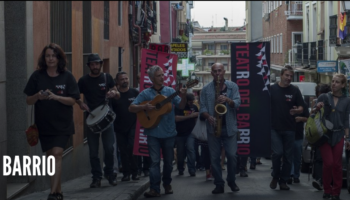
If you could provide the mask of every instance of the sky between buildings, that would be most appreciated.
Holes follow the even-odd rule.
[[[209,27],[213,25],[215,27],[220,27],[225,25],[224,17],[228,18],[228,26],[243,26],[245,17],[245,1],[193,1],[195,7],[191,11],[191,16],[194,21],[198,21],[201,26],[205,27]]]

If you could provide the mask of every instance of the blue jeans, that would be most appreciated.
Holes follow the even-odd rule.
[[[237,149],[237,136],[231,136],[229,137],[227,133],[226,127],[222,127],[221,137],[217,137],[213,134],[209,133],[207,133],[208,143],[210,155],[211,164],[212,168],[212,173],[215,179],[214,181],[214,185],[224,187],[225,182],[222,177],[222,170],[220,162],[221,154],[221,143],[223,143],[223,146],[225,150],[225,154],[227,159],[227,182],[229,185],[235,183],[235,174],[237,166],[237,159],[236,155]]]
[[[155,190],[156,192],[160,193],[161,174],[160,169],[160,162],[161,158],[160,151],[162,148],[163,160],[163,178],[162,176],[163,186],[171,185],[170,184],[172,180],[171,175],[173,168],[173,167],[172,163],[174,159],[174,153],[175,135],[174,137],[166,138],[158,138],[150,136],[147,136],[147,140],[150,158],[151,158],[151,162],[149,174],[150,180],[150,188]]]
[[[287,182],[290,176],[293,158],[293,151],[295,136],[295,132],[293,131],[281,131],[271,130],[271,148],[273,152],[272,155],[272,162],[273,168],[272,175],[274,179],[278,179],[279,183],[283,183]],[[283,156],[283,162],[282,171],[281,168],[281,159]]]
[[[102,173],[100,160],[98,155],[99,147],[99,140],[101,135],[101,137],[104,151],[104,165],[105,163],[104,171],[104,175],[106,176],[113,175],[114,157],[114,149],[113,145],[114,145],[116,141],[115,140],[113,124],[107,129],[99,134],[93,133],[89,128],[85,129],[87,130],[87,137],[89,148],[89,153],[91,169],[92,177],[94,179],[102,179]]]
[[[184,171],[184,161],[187,155],[187,164],[189,174],[197,172],[196,171],[195,164],[196,158],[194,144],[195,146],[195,139],[193,135],[191,134],[190,134],[186,136],[176,136],[177,159],[177,167],[179,171]]]
[[[301,140],[295,140],[294,142],[293,157],[293,161],[291,170],[291,174],[293,177],[294,178],[299,178],[300,176],[301,161],[302,153],[302,147],[303,139],[299,139]]]

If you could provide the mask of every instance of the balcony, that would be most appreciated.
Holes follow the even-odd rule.
[[[302,2],[303,1],[285,1],[290,3],[287,4],[287,10],[285,12],[286,17],[287,15],[287,20],[301,20],[303,19]]]

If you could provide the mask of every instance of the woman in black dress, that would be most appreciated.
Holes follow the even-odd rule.
[[[46,156],[54,156],[55,160],[55,174],[50,177],[51,187],[51,191],[47,200],[59,200],[63,199],[61,188],[61,171],[63,151],[71,135],[74,134],[73,107],[75,100],[80,98],[78,86],[74,77],[66,68],[67,60],[64,52],[59,45],[52,43],[44,48],[38,60],[37,70],[33,72],[23,92],[27,95],[26,101],[28,105],[35,105],[35,122],[38,129],[41,146],[43,152],[46,152]]]

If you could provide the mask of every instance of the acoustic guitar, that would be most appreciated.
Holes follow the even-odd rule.
[[[161,119],[162,116],[172,111],[172,105],[171,103],[172,99],[176,97],[179,93],[179,90],[168,97],[167,97],[163,95],[159,95],[155,96],[153,100],[149,101],[145,101],[139,104],[142,105],[149,103],[154,106],[155,106],[155,109],[147,111],[143,110],[137,113],[137,118],[142,126],[145,128],[152,128],[156,127],[159,123]],[[187,88],[190,88],[198,84],[198,80],[191,80],[193,81],[189,81],[186,85]]]

